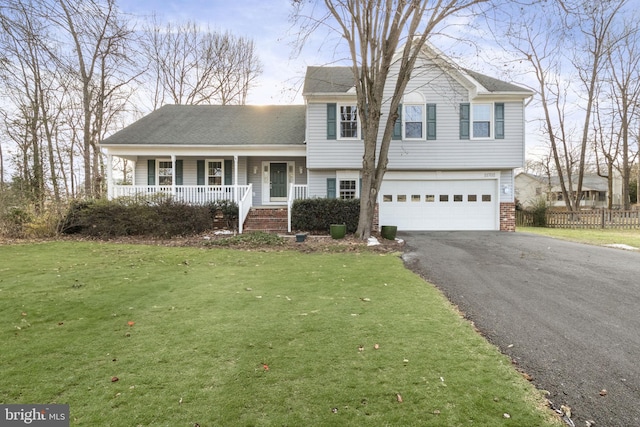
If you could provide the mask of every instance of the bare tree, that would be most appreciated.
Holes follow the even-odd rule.
[[[364,240],[371,235],[377,197],[388,164],[388,153],[394,125],[398,117],[397,110],[418,58],[425,43],[450,18],[464,11],[473,11],[473,7],[488,0],[325,0],[321,2],[311,1],[314,10],[310,16],[304,16],[303,9],[306,2],[302,0],[292,0],[297,7],[296,20],[305,31],[302,40],[322,25],[326,25],[338,34],[347,44],[357,97],[357,109],[361,123],[364,148],[359,222],[356,234]],[[386,86],[393,87],[392,95],[385,99],[384,92]]]
[[[256,79],[262,72],[253,41],[243,37],[237,37],[228,32],[223,33],[215,32],[208,28],[203,30],[194,22],[189,21],[176,25],[169,23],[162,25],[154,18],[150,26],[146,28],[143,45],[149,64],[148,68],[153,80],[153,109],[158,108],[167,101],[177,104],[244,104],[249,90]]]

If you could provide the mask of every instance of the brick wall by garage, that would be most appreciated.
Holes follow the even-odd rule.
[[[500,203],[500,231],[515,231],[516,226],[515,203]]]

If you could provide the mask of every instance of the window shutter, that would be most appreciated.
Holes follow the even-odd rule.
[[[337,128],[336,124],[337,106],[335,103],[327,103],[327,140],[337,140]]]
[[[227,185],[232,185],[233,183],[232,173],[233,171],[233,164],[232,160],[224,160],[224,184]]]
[[[333,199],[336,198],[336,178],[327,178],[327,198]]]
[[[175,164],[176,184],[177,185],[183,185],[183,161],[181,158],[180,160],[176,160]]]
[[[461,103],[460,106],[460,139],[470,139],[470,103]]]
[[[147,185],[155,185],[156,167],[156,163],[155,159],[148,159],[148,181]]]
[[[436,140],[436,104],[427,104],[427,140]]]
[[[504,103],[495,103],[495,139],[504,139]]]
[[[197,160],[197,185],[205,185],[205,161],[203,160]]]
[[[398,107],[398,117],[395,122],[394,125],[392,137],[392,140],[401,140],[402,138],[402,105],[401,103]]]

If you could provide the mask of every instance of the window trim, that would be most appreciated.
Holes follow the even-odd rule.
[[[351,181],[355,182],[354,196],[353,199],[358,199],[360,196],[360,175],[359,171],[336,171],[336,198],[344,200],[352,200],[350,199],[343,199],[341,196],[341,182],[346,181]]]
[[[402,106],[402,139],[407,140],[422,141],[426,139],[426,104],[422,103],[413,102],[411,103],[404,103]],[[420,137],[411,137],[407,136],[407,123],[419,123],[416,121],[407,121],[407,107],[421,107],[421,116],[420,120],[421,128],[421,133]]]
[[[360,139],[360,116],[358,113],[358,109],[357,102],[351,103],[344,102],[336,104],[336,136],[338,140],[356,140]],[[346,137],[342,136],[342,123],[351,123],[353,121],[343,122],[342,117],[342,107],[350,107],[355,108],[356,112],[355,111],[356,117],[355,123],[356,129],[356,137]]]
[[[215,159],[205,159],[205,168],[204,172],[205,186],[211,187],[214,186],[224,186],[225,178],[225,168],[224,170],[225,164],[224,159]],[[221,173],[220,177],[222,182],[219,184],[209,184],[209,178],[214,175],[209,175],[209,165],[214,162],[219,162],[221,165],[220,169]]]
[[[470,104],[470,139],[475,140],[488,140],[495,139],[495,102],[475,102]],[[481,136],[479,137],[475,136],[474,125],[476,121],[474,115],[475,107],[480,106],[484,105],[488,106],[490,118],[489,119],[489,136]],[[485,122],[484,120],[481,122]]]
[[[164,187],[173,185],[173,178],[175,174],[175,165],[171,158],[156,158],[156,178],[157,186],[161,186]],[[171,175],[160,175],[161,163],[171,163]],[[167,184],[161,184],[161,177],[167,177],[167,176],[171,179],[171,183]]]

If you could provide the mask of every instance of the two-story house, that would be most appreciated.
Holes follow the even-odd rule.
[[[280,106],[164,106],[103,141],[108,160],[108,197],[156,194],[170,194],[174,198],[192,203],[202,203],[221,198],[238,201],[241,213],[240,229],[251,209],[270,207],[288,208],[295,198],[316,197],[359,198],[363,149],[353,75],[349,67],[308,67],[303,89],[304,105]],[[379,224],[397,225],[399,230],[511,230],[515,229],[514,169],[523,166],[525,141],[524,105],[531,92],[518,86],[458,67],[432,46],[426,46],[407,86],[393,133],[388,166],[378,199]],[[115,185],[112,170],[114,156],[126,159],[134,164],[134,181],[128,185]]]

